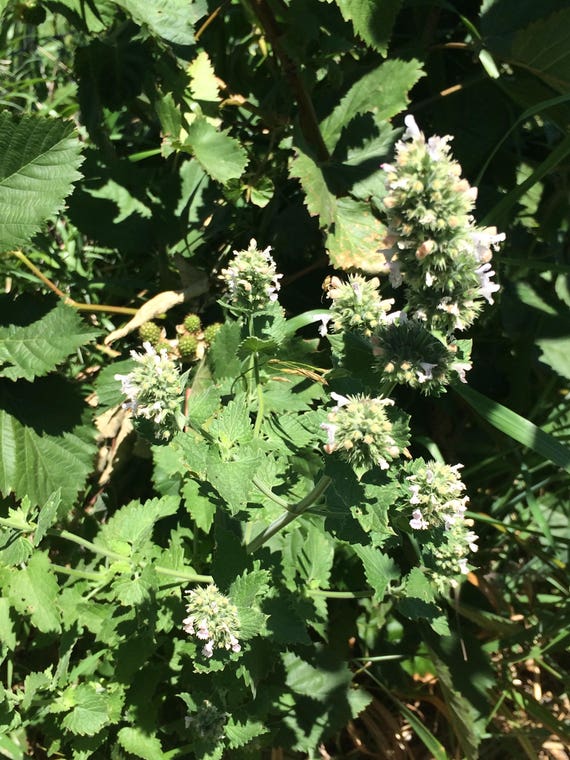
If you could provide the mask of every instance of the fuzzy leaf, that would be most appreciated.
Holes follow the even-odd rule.
[[[91,736],[95,734],[108,723],[108,697],[104,690],[95,692],[95,685],[86,683],[75,686],[70,686],[59,699],[73,708],[63,719],[61,726],[74,734]]]
[[[62,362],[80,346],[86,343],[96,335],[97,331],[87,327],[76,311],[61,302],[41,319],[23,327],[14,325],[0,328],[0,375],[13,380],[20,378],[31,380],[35,377],[45,375]]]
[[[383,55],[386,55],[388,45],[396,17],[402,4],[402,0],[335,0],[345,20],[351,22],[355,33],[365,42]]]
[[[224,183],[231,179],[236,179],[241,176],[248,161],[247,153],[236,139],[230,136],[227,131],[219,131],[202,116],[196,118],[188,128],[187,137],[183,145],[184,148],[189,150],[200,163],[206,172],[215,180]]]
[[[116,4],[125,10],[139,25],[147,27],[152,34],[177,45],[191,45],[194,41],[193,27],[199,19],[207,13],[207,5],[205,0],[151,0],[113,0]]]
[[[116,512],[101,528],[96,540],[100,544],[127,556],[140,549],[151,537],[155,523],[160,519],[174,514],[178,506],[178,499],[173,496],[165,496],[161,498],[150,499],[143,504],[137,501],[131,502]]]
[[[380,550],[367,546],[356,545],[352,548],[362,561],[367,581],[374,590],[374,599],[380,602],[384,597],[391,580],[397,580],[400,576],[399,571],[393,560],[383,554]]]
[[[60,210],[66,197],[73,190],[73,183],[81,177],[78,168],[82,161],[80,153],[81,145],[74,133],[74,125],[70,122],[33,116],[15,117],[6,112],[0,114],[0,252],[24,246],[39,230],[42,223]]]
[[[46,534],[48,529],[56,522],[58,515],[58,511],[61,501],[61,493],[59,489],[53,493],[41,507],[37,520],[37,526],[33,537],[34,545],[38,546],[41,541]]]
[[[118,742],[126,751],[136,757],[145,760],[159,760],[164,755],[159,738],[148,735],[138,728],[124,727],[118,733]]]
[[[61,630],[59,609],[56,603],[59,590],[57,579],[51,570],[51,566],[47,554],[37,552],[31,558],[26,568],[11,571],[9,590],[10,599],[14,607],[22,614],[30,617],[31,623],[39,630],[45,633],[53,631],[57,632]]]

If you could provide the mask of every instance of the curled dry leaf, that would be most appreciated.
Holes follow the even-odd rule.
[[[141,306],[131,320],[121,327],[113,331],[106,336],[104,343],[108,345],[117,340],[124,337],[135,330],[143,324],[168,311],[175,306],[203,294],[207,291],[208,284],[206,275],[185,289],[174,291],[164,291],[158,294]]]

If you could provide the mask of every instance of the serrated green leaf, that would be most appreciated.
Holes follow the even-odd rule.
[[[85,736],[95,734],[108,723],[107,702],[108,697],[104,691],[95,691],[95,684],[82,684],[69,687],[59,699],[68,703],[73,709],[62,719],[62,727],[73,734]]]
[[[216,440],[221,450],[228,451],[234,447],[249,442],[253,436],[253,428],[249,416],[249,409],[244,397],[234,398],[223,408],[221,412],[211,424],[209,430],[210,435]]]
[[[96,539],[96,543],[127,556],[141,549],[151,537],[155,524],[158,520],[176,513],[178,506],[178,499],[174,496],[165,496],[161,498],[152,499],[143,503],[136,501],[131,502],[120,509],[102,526]]]
[[[268,732],[269,728],[265,727],[262,721],[258,720],[249,719],[244,722],[237,721],[231,716],[226,724],[224,729],[230,749],[235,749],[245,745],[255,738]]]
[[[335,0],[345,20],[351,22],[355,33],[370,46],[385,56],[396,17],[402,4],[402,0],[351,0]]]
[[[27,675],[24,682],[24,693],[21,704],[21,710],[26,711],[31,707],[35,695],[40,692],[49,691],[53,691],[55,685],[53,675],[50,668],[43,672],[33,672]]]
[[[180,45],[192,45],[194,41],[194,26],[199,19],[207,13],[207,3],[203,0],[154,0],[150,2],[146,0],[113,0],[117,5],[125,10],[133,19],[136,23],[147,28],[153,35],[158,36],[172,43]]]
[[[301,578],[308,588],[327,587],[334,558],[334,548],[331,538],[318,526],[309,524],[306,531],[292,530],[287,537],[287,542],[283,552],[283,562],[289,564]]]
[[[53,493],[41,507],[39,513],[37,520],[37,526],[34,535],[34,545],[38,546],[41,541],[46,534],[48,529],[56,522],[58,515],[58,510],[61,503],[61,492],[59,489]]]
[[[45,375],[60,364],[80,346],[97,336],[97,331],[87,327],[76,310],[60,302],[57,306],[36,322],[24,327],[12,325],[6,328],[0,326],[0,375],[13,380],[20,378],[31,380],[36,377]]]
[[[204,117],[198,116],[187,129],[187,137],[182,147],[192,153],[207,173],[215,180],[224,183],[241,176],[248,162],[247,153],[237,140],[229,135],[228,131],[221,131],[217,129]]]
[[[329,229],[326,240],[326,247],[333,266],[342,269],[358,268],[368,272],[376,272],[384,266],[385,260],[380,250],[385,248],[384,238],[387,232],[386,226],[373,215],[369,204],[357,201],[347,197],[338,199],[336,214],[333,227]]]
[[[30,558],[27,568],[11,570],[10,576],[9,589],[10,600],[15,608],[22,614],[30,617],[31,623],[42,632],[61,631],[59,607],[57,605],[59,586],[56,578],[51,569],[51,564],[46,553],[37,552]]]
[[[409,102],[408,92],[423,75],[420,62],[416,60],[406,61],[395,59],[385,62],[364,76],[353,85],[330,115],[321,124],[321,131],[325,142],[332,152],[343,130],[356,115],[373,112],[377,123],[389,119],[406,108]]]
[[[129,753],[144,760],[159,760],[164,756],[160,740],[156,737],[145,734],[140,728],[124,727],[118,733],[117,737],[120,745]]]
[[[268,592],[269,586],[268,580],[270,575],[264,570],[255,570],[253,571],[245,572],[234,580],[229,589],[229,596],[238,609],[240,624],[240,639],[247,640],[265,632],[267,616],[259,608],[261,601]]]
[[[158,577],[152,565],[147,565],[140,571],[134,571],[125,573],[116,577],[112,583],[112,587],[116,601],[125,606],[136,606],[141,604],[150,597],[151,591],[158,587]]]
[[[68,507],[72,504],[78,492],[82,489],[91,470],[95,448],[94,442],[85,440],[76,433],[84,431],[78,427],[72,432],[66,432],[60,435],[40,434],[33,428],[22,424],[17,418],[0,408],[0,490],[5,496],[13,492],[19,499],[29,495],[31,503],[37,505],[45,503],[53,492],[60,488],[62,504]],[[0,387],[0,406],[2,406],[2,391]]]
[[[240,373],[241,363],[237,356],[238,347],[241,341],[241,326],[239,322],[225,322],[217,333],[211,345],[207,355],[213,366],[214,379],[219,380],[228,377],[234,377]]]
[[[257,471],[262,459],[261,455],[255,456],[249,456],[244,452],[239,460],[233,461],[222,461],[216,456],[211,456],[207,463],[206,478],[216,490],[228,506],[231,514],[235,515],[246,506],[252,487],[253,489],[252,479]]]
[[[182,490],[182,494],[184,501],[184,505],[190,516],[194,521],[197,527],[207,533],[210,531],[216,510],[216,504],[206,496],[201,493],[202,484],[195,480],[187,480],[184,484]]]
[[[353,549],[362,562],[367,580],[374,591],[374,599],[380,602],[384,597],[391,581],[399,579],[400,575],[399,571],[393,560],[384,554],[378,549],[369,546],[355,545]]]
[[[16,117],[5,111],[0,117],[0,252],[24,246],[39,230],[42,223],[60,210],[66,197],[73,190],[73,183],[82,175],[77,171],[82,161],[80,141],[75,137],[74,126],[71,122],[34,116]]]
[[[240,343],[238,351],[239,358],[247,358],[247,357],[257,353],[265,353],[274,354],[279,345],[275,340],[269,339],[265,340],[254,336],[249,336]]]
[[[298,154],[293,160],[290,167],[290,176],[299,179],[305,194],[305,202],[310,216],[318,216],[320,226],[325,227],[334,223],[336,211],[336,198],[329,190],[322,170],[310,156],[298,149]]]
[[[541,349],[539,360],[548,366],[564,378],[570,379],[570,337],[562,336],[564,337],[542,338],[535,341],[537,346]]]
[[[152,217],[152,212],[151,208],[133,195],[127,188],[111,179],[99,188],[85,190],[88,194],[95,198],[108,200],[116,204],[118,211],[117,215],[113,218],[113,224],[118,224],[129,218],[131,215],[136,214],[142,218],[147,219]]]
[[[570,49],[569,45],[570,37],[570,8],[566,7],[539,20],[517,33],[514,38],[509,59],[512,66],[520,65],[542,79],[555,90],[564,94],[568,92],[570,85]]]

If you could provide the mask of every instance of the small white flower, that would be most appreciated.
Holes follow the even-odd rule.
[[[340,408],[349,404],[350,400],[346,397],[334,392],[331,393],[331,398],[337,402],[335,409],[336,411]]]
[[[481,290],[481,295],[491,304],[495,303],[492,294],[500,289],[500,286],[490,279],[496,274],[491,268],[491,264],[488,262],[481,265],[476,271],[476,273],[479,278]]]
[[[407,139],[409,138],[413,140],[419,139],[423,136],[414,118],[410,113],[404,118],[404,123],[407,128],[403,135],[403,139]]]
[[[420,362],[420,365],[423,371],[417,370],[416,371],[417,376],[420,383],[424,383],[428,380],[432,380],[433,376],[432,372],[435,367],[437,367],[437,364],[435,364],[424,362]]]
[[[214,644],[213,640],[209,640],[205,645],[202,650],[202,653],[205,657],[210,658],[213,656],[213,650]]]
[[[416,509],[412,514],[413,518],[409,521],[410,526],[415,530],[426,530],[429,526],[427,522],[424,518],[420,510]]]
[[[321,316],[321,323],[318,329],[319,335],[324,338],[328,332],[328,324],[332,318],[332,314],[325,314]]]

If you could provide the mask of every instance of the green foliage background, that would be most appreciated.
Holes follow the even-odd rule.
[[[349,754],[356,735],[377,756],[405,757],[394,734],[411,729],[410,752],[419,757],[537,756],[547,739],[569,743],[566,651],[570,634],[568,607],[568,454],[570,354],[568,211],[570,135],[570,6],[557,0],[447,3],[404,0],[159,0],[0,0],[0,263],[5,286],[0,299],[0,646],[0,753],[6,757],[261,758],[280,747],[290,757],[316,757],[322,743],[335,758]],[[413,419],[413,454],[462,463],[481,540],[476,570],[454,599],[438,601],[419,569],[394,565],[386,514],[393,496],[380,482],[361,482],[342,472],[321,505],[257,555],[246,555],[244,544],[281,513],[274,502],[250,486],[255,475],[290,505],[311,491],[321,464],[317,404],[327,391],[315,378],[331,359],[315,337],[325,274],[353,268],[372,274],[382,270],[384,173],[408,111],[427,134],[452,134],[454,154],[479,192],[477,216],[508,234],[496,264],[503,292],[474,329],[471,384],[430,400],[402,392],[401,402]],[[181,435],[164,448],[121,436],[109,421],[122,398],[114,374],[128,371],[137,333],[126,331],[110,344],[103,339],[157,295],[176,290],[175,305],[159,299],[153,314],[170,337],[190,307],[208,324],[222,319],[216,275],[233,249],[246,248],[251,237],[272,247],[284,278],[282,300],[289,318],[266,317],[257,343],[243,343],[239,323],[227,321],[192,377],[194,393],[188,412],[193,431],[215,416],[210,439]],[[186,584],[213,579],[241,609],[246,646],[240,659],[200,662],[197,645],[181,632]],[[246,401],[230,396],[249,356],[265,352],[281,363],[266,376],[267,451],[256,447]],[[198,714],[206,699],[226,715],[224,742],[206,741],[184,719]]]

